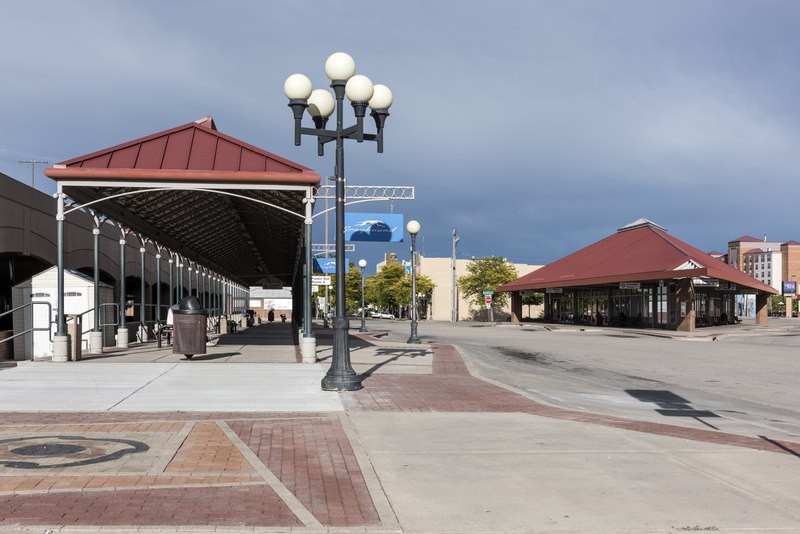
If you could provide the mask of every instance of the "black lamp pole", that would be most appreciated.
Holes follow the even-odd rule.
[[[331,81],[334,97],[326,90],[312,91],[311,81],[302,74],[290,75],[283,86],[295,119],[294,141],[296,146],[301,145],[301,135],[311,135],[317,137],[319,156],[324,155],[324,144],[336,141],[335,188],[335,253],[336,267],[335,316],[333,322],[333,350],[331,367],[322,381],[322,389],[330,391],[349,391],[362,389],[361,379],[351,367],[349,347],[349,321],[345,313],[345,255],[344,224],[345,200],[344,139],[354,139],[360,143],[365,140],[376,141],[378,154],[383,152],[383,128],[392,99],[391,91],[385,86],[374,86],[366,76],[355,75],[355,63],[349,55],[339,52],[328,57],[325,67],[326,74]],[[356,124],[347,128],[343,127],[344,103],[345,94],[351,102],[356,119]],[[377,134],[366,134],[363,130],[363,119],[368,105],[376,124]],[[307,108],[317,128],[303,128],[301,122]],[[328,117],[336,110],[336,130],[325,130]]]
[[[417,330],[418,326],[417,321],[417,306],[416,283],[416,263],[415,259],[416,253],[416,237],[420,229],[420,225],[417,221],[413,220],[407,224],[407,229],[411,237],[411,266],[412,288],[412,299],[411,322],[411,333],[407,343],[412,344],[417,344],[421,343]]]
[[[358,264],[361,271],[361,324],[359,332],[363,333],[368,331],[366,327],[365,320],[365,284],[364,271],[367,264],[366,260],[361,259]]]

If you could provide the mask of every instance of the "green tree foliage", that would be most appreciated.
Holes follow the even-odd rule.
[[[406,274],[404,265],[397,263],[388,263],[378,273],[366,279],[366,300],[368,304],[376,308],[398,312],[401,307],[411,304],[411,277]],[[435,285],[429,277],[417,275],[417,292],[429,295]]]
[[[484,291],[494,291],[502,285],[518,278],[517,271],[513,264],[500,257],[490,256],[472,260],[467,266],[468,274],[458,278],[458,285],[463,295],[475,305],[479,307],[484,306]],[[492,307],[501,307],[506,305],[508,301],[508,295],[504,293],[494,293]]]
[[[387,263],[383,268],[374,275],[368,278],[366,288],[366,299],[369,304],[380,309],[389,309],[396,310],[398,303],[395,297],[397,293],[392,289],[400,280],[406,276],[404,266],[398,263]]]
[[[351,262],[349,267],[349,271],[345,274],[345,285],[346,309],[354,313],[361,307],[361,270]]]
[[[530,306],[536,306],[541,305],[544,301],[544,293],[530,293],[526,295],[522,296],[522,304],[528,307],[528,314],[530,317]]]

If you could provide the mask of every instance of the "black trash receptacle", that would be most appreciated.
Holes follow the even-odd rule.
[[[188,359],[197,354],[206,354],[206,348],[207,310],[203,309],[201,304],[195,296],[190,296],[182,299],[177,308],[172,310],[173,320],[173,354],[184,354]]]

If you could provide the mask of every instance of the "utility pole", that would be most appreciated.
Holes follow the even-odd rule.
[[[456,247],[460,238],[457,235],[456,228],[452,228],[452,254],[451,259],[452,279],[451,294],[452,292],[451,315],[451,322],[454,323],[458,321],[457,300],[456,269]]]
[[[31,159],[29,160],[20,160],[17,162],[22,163],[31,164],[31,186],[35,189],[35,164],[48,164],[48,161]]]

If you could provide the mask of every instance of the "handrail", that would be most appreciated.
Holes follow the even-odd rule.
[[[48,331],[49,335],[49,341],[53,343],[52,330],[52,325],[57,323],[55,320],[51,320],[46,327],[38,327],[32,326],[28,329],[3,339],[0,339],[0,344],[1,344],[26,334],[38,331]],[[36,305],[46,305],[48,308],[48,317],[53,317],[52,305],[50,302],[32,301],[2,313],[0,313],[0,318],[28,307],[32,307]]]
[[[118,315],[119,303],[102,303],[100,306],[101,309],[105,307],[114,307],[114,313],[112,314],[114,318],[114,322],[108,323],[101,323],[96,327],[101,328],[108,326],[118,326]],[[69,314],[72,315],[77,315],[81,317],[90,313],[94,312],[94,307],[93,307],[80,314]],[[83,321],[82,319],[82,324],[87,324]],[[82,334],[86,332],[87,331],[82,331]]]

